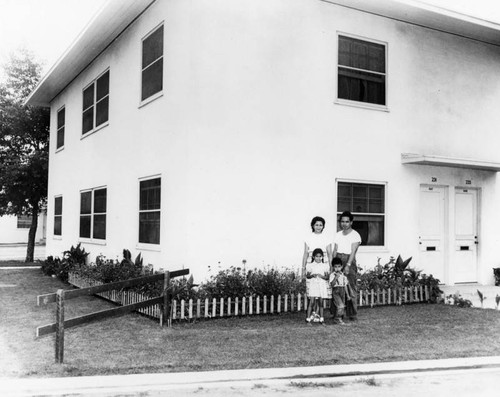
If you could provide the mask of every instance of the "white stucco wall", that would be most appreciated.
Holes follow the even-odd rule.
[[[113,259],[124,248],[143,253],[146,262],[168,269],[190,267],[198,280],[206,275],[207,267],[239,265],[246,258],[247,267],[269,265],[296,267],[301,261],[303,236],[309,232],[309,220],[317,214],[327,218],[327,232],[334,236],[336,212],[336,179],[387,183],[386,222],[386,247],[376,249],[362,246],[358,258],[363,267],[375,266],[377,257],[414,256],[413,266],[418,266],[418,201],[420,184],[430,184],[433,176],[439,184],[453,189],[469,180],[481,191],[480,216],[480,282],[492,282],[491,269],[500,237],[495,226],[500,219],[497,174],[489,172],[401,164],[401,153],[416,153],[499,161],[496,127],[500,121],[496,105],[500,99],[500,49],[482,43],[313,0],[183,1],[158,1],[52,102],[47,254],[57,255],[78,241],[80,190],[107,185],[107,238],[105,244],[84,244],[93,256],[102,253]],[[338,31],[388,43],[387,90],[388,112],[335,104]],[[138,246],[138,178],[161,174],[162,182],[161,248],[147,251]],[[164,96],[140,108],[141,38],[164,21]],[[109,66],[110,70],[110,96],[109,125],[81,140],[82,89]],[[56,112],[63,104],[66,108],[65,149],[55,154]],[[53,238],[53,196],[63,195],[63,237]]]
[[[0,218],[0,244],[4,244],[27,243],[28,239],[29,228],[17,228],[17,216],[11,215],[6,215],[1,217]],[[35,237],[35,242],[40,242],[45,238],[46,226],[46,214],[40,214],[38,218],[38,224],[37,231]]]

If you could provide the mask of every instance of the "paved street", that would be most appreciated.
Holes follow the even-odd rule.
[[[500,357],[484,357],[479,358],[409,361],[401,362],[311,367],[198,372],[154,374],[32,379],[0,379],[0,388],[3,396],[60,396],[64,395],[81,396],[204,396],[212,397],[249,396],[247,397],[292,395],[317,397],[328,396],[354,396],[369,397],[438,395],[442,397],[481,396],[498,396],[498,381],[500,377]]]

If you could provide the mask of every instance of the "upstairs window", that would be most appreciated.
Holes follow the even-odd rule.
[[[386,105],[386,45],[362,40],[350,37],[339,35],[338,58],[338,99],[342,99],[379,105]]]
[[[107,188],[99,188],[81,192],[80,219],[80,238],[84,238],[102,240],[106,240],[106,222],[107,200]]]
[[[161,178],[154,178],[140,181],[140,195],[139,218],[139,243],[154,244],[160,244],[160,232],[161,188]]]
[[[163,24],[143,39],[142,45],[142,81],[141,102],[163,90],[163,39],[164,31]]]
[[[385,217],[385,185],[377,184],[338,182],[337,209],[338,216],[345,211],[350,211],[354,217],[353,228],[360,234],[363,246],[384,246]]]
[[[59,197],[55,197],[54,204],[54,236],[61,236],[62,234],[62,213],[63,197],[61,196],[57,196]]]
[[[64,146],[65,130],[65,109],[64,107],[58,111],[57,114],[57,139],[56,150],[63,147]]]
[[[109,69],[83,90],[83,104],[82,127],[82,135],[84,135],[107,122],[109,118]]]

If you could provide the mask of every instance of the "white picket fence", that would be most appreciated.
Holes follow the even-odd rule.
[[[172,301],[172,314],[173,320],[186,320],[206,318],[216,318],[236,316],[246,316],[266,314],[276,314],[305,311],[308,303],[308,298],[304,293],[273,296],[259,296],[218,298],[190,300]],[[384,290],[359,290],[357,299],[359,307],[370,307],[386,305],[398,305],[423,302],[429,302],[431,294],[427,286],[417,286]],[[140,302],[149,298],[143,294],[131,291],[118,291],[114,290],[96,294],[101,297],[121,305],[125,305]],[[83,288],[102,284],[102,283],[70,273],[68,282],[79,288]],[[146,308],[136,310],[145,315],[155,318],[160,318],[161,307],[157,304]]]

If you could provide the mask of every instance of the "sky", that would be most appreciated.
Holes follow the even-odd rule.
[[[24,47],[34,52],[38,60],[44,63],[44,74],[55,63],[83,29],[92,17],[107,0],[0,0],[0,64],[6,63],[10,53],[20,47]],[[420,0],[427,3],[495,22],[500,23],[500,0]]]

